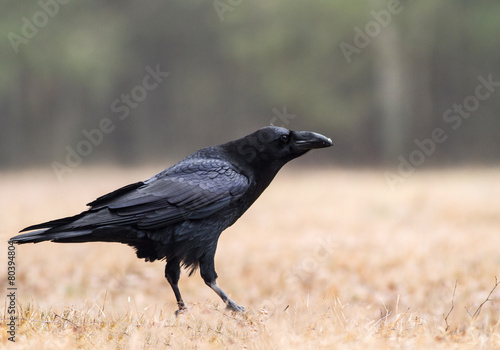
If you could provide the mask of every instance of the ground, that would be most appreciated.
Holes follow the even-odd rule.
[[[110,168],[76,169],[60,182],[54,174],[45,170],[0,173],[1,264],[5,266],[0,280],[6,305],[0,312],[0,347],[23,349],[150,349],[170,347],[176,349],[246,348],[259,349],[489,349],[500,348],[499,287],[495,289],[496,277],[500,277],[500,168],[482,168],[439,170],[418,170],[394,189],[386,181],[383,170],[305,169],[291,166],[283,170],[254,206],[232,227],[222,234],[215,259],[220,285],[237,303],[246,307],[247,313],[237,314],[226,310],[217,296],[203,282],[198,273],[189,278],[184,272],[179,285],[189,310],[176,318],[174,296],[163,275],[164,262],[147,263],[136,258],[132,249],[124,245],[107,243],[77,244],[42,243],[17,246],[15,253],[16,310],[18,314],[15,344],[8,340],[7,239],[28,225],[77,213],[85,209],[85,204],[100,195],[128,183],[147,178],[161,168],[114,169]]]

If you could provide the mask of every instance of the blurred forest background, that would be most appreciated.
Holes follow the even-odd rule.
[[[358,1],[291,1],[193,0],[187,1],[41,0],[37,1],[4,1],[0,19],[0,111],[0,164],[2,169],[38,166],[49,167],[55,162],[72,166],[78,162],[67,153],[77,152],[84,163],[140,164],[161,160],[175,160],[201,147],[230,140],[272,123],[294,129],[315,130],[333,138],[336,151],[322,154],[329,162],[346,165],[395,165],[419,148],[416,141],[432,138],[436,128],[441,128],[447,138],[426,155],[425,165],[484,164],[500,160],[500,29],[500,2],[455,0],[389,1],[378,0]]]

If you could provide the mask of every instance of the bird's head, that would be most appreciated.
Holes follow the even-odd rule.
[[[329,147],[333,145],[331,139],[320,134],[308,131],[294,131],[281,127],[269,126],[260,129],[249,135],[237,141],[237,151],[248,163],[259,162],[272,162],[278,164],[283,165],[289,161],[302,155],[313,149]]]

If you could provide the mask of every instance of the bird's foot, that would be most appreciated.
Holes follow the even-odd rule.
[[[231,300],[229,299],[226,303],[226,309],[233,311],[238,312],[244,313],[245,312],[245,308],[241,306],[238,305]]]
[[[183,304],[181,305],[179,305],[179,309],[175,311],[175,316],[177,317],[182,314],[188,311],[187,307]]]
[[[187,308],[183,308],[183,309],[176,310],[175,312],[175,316],[177,317],[185,313],[186,311],[187,313]]]

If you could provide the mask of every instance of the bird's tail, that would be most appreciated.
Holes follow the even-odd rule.
[[[27,227],[20,231],[22,234],[12,237],[10,241],[17,244],[34,243],[49,241],[63,243],[104,242],[118,242],[133,245],[142,240],[137,230],[127,225],[133,222],[135,218],[127,219],[113,214],[106,208],[99,210],[90,210],[74,216],[58,219]]]
[[[11,238],[10,241],[17,244],[32,243],[36,243],[45,241],[62,242],[82,242],[91,241],[88,239],[83,238],[89,235],[93,231],[89,230],[77,230],[73,231],[53,232],[47,232],[51,229],[43,229],[21,234]]]
[[[29,226],[20,232],[31,231],[10,238],[10,241],[17,244],[34,243],[49,241],[60,243],[106,242],[117,242],[126,244],[134,248],[138,257],[146,259],[146,261],[154,261],[165,257],[165,254],[159,254],[155,241],[144,240],[145,234],[129,226],[115,225],[108,225],[100,226],[96,224],[92,225],[94,213],[85,212],[76,216],[50,221],[45,223]]]
[[[11,242],[19,244],[30,243],[36,243],[44,241],[65,242],[82,242],[87,241],[84,237],[91,234],[92,230],[88,228],[69,228],[67,226],[83,216],[80,214],[75,216],[54,220],[39,224],[34,225],[27,227],[20,231],[21,232],[32,231],[10,238]]]

